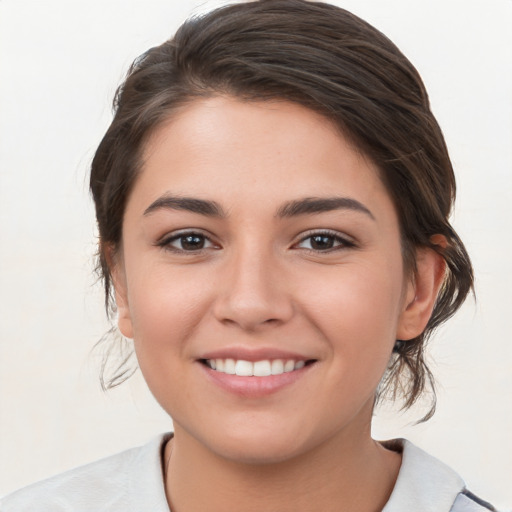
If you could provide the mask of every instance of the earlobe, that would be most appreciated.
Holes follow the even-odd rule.
[[[411,278],[406,291],[403,309],[399,321],[396,338],[400,340],[410,340],[420,335],[424,330],[431,316],[441,287],[444,281],[446,269],[446,263],[443,257],[431,248],[419,248],[416,253],[416,262],[417,270]]]
[[[111,275],[117,312],[117,321],[119,330],[124,337],[129,338],[133,338],[133,330],[130,311],[129,307],[128,294],[124,264],[120,255],[114,255],[112,251],[108,251],[108,263]]]

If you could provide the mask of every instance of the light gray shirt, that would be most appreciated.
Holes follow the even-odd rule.
[[[165,493],[162,466],[162,447],[168,438],[169,434],[157,438],[147,445],[129,450],[72,470],[24,488],[0,500],[0,512],[170,512]],[[397,440],[390,443],[403,450],[402,464],[392,495],[382,512],[484,512],[495,509],[490,505],[480,500],[466,489],[464,482],[452,469],[406,440]]]

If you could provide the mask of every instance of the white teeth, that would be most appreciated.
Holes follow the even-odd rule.
[[[235,374],[239,376],[250,376],[254,375],[253,371],[253,363],[243,360],[237,360],[235,366]]]
[[[276,359],[278,360],[273,360],[271,364],[271,373],[272,375],[276,375],[284,373],[284,364],[282,360]]]
[[[300,369],[305,366],[305,360],[300,360],[296,361],[291,359],[289,360],[276,359],[271,361],[269,360],[262,360],[254,362],[243,360],[236,360],[228,358],[229,359],[212,359],[206,360],[207,365],[214,370],[231,375],[263,377],[273,375],[278,375]]]
[[[294,370],[295,366],[295,361],[291,360],[288,360],[284,365],[284,372],[290,372]]]
[[[253,375],[256,376],[267,376],[272,374],[271,369],[271,365],[270,361],[266,360],[262,360],[264,361],[260,361],[254,362],[253,367]]]
[[[226,359],[224,365],[224,373],[231,374],[233,374],[232,375],[236,373],[236,369],[235,360],[231,359]]]

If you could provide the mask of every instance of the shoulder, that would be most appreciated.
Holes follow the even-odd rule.
[[[412,510],[424,512],[486,512],[495,510],[491,505],[477,497],[467,489],[464,481],[453,469],[408,441],[402,439],[384,443],[387,448],[402,452],[402,463],[396,483],[390,498],[382,512],[408,512]]]
[[[0,512],[85,512],[130,511],[141,510],[139,503],[144,503],[143,509],[147,507],[156,512],[168,512],[163,482],[161,462],[161,449],[168,436],[160,436],[147,445],[131,449],[95,462],[77,468],[21,489],[0,500]]]

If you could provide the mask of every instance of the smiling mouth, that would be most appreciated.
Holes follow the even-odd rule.
[[[304,360],[282,359],[250,361],[239,359],[202,359],[201,362],[211,369],[217,372],[231,375],[263,377],[274,375],[279,375],[299,370],[308,365],[312,364],[317,360]]]

